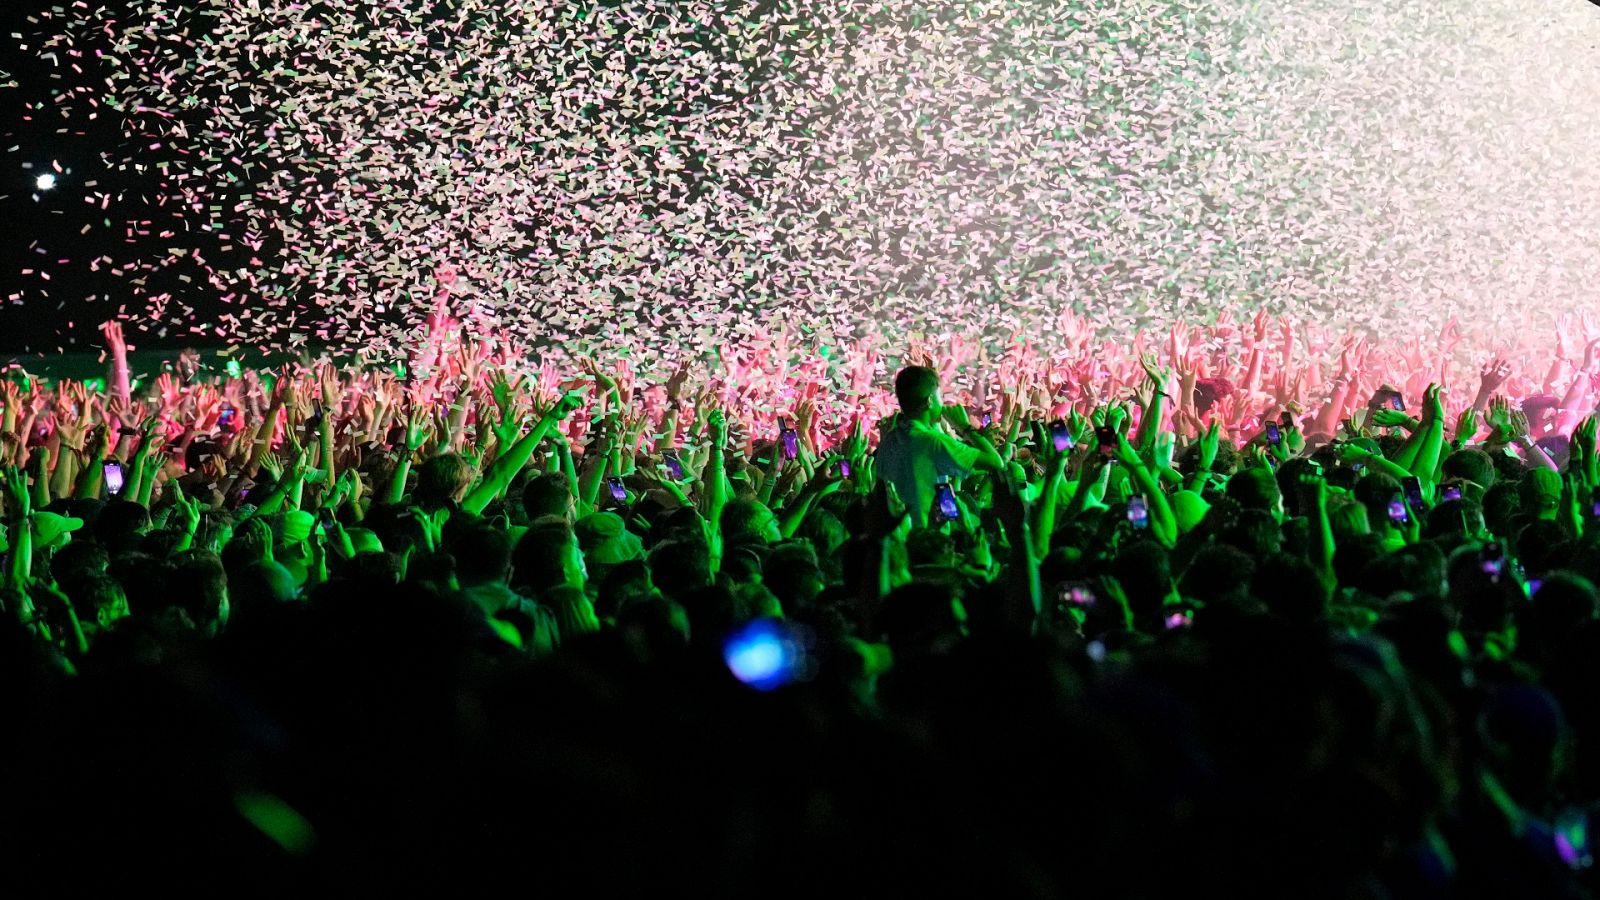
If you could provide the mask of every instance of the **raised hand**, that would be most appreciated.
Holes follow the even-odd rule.
[[[1387,428],[1393,427],[1410,428],[1416,427],[1417,422],[1406,412],[1385,407],[1380,407],[1372,411],[1368,420],[1373,426]]]
[[[1480,371],[1480,384],[1478,394],[1480,398],[1487,398],[1493,395],[1504,383],[1509,377],[1512,371],[1509,362],[1500,358],[1496,358],[1487,363]]]

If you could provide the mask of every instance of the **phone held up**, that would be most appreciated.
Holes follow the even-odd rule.
[[[960,517],[960,510],[952,487],[945,476],[940,476],[935,488],[934,517],[941,522],[957,521]]]

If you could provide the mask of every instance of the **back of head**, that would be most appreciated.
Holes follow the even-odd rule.
[[[1448,477],[1461,478],[1474,483],[1486,490],[1494,486],[1497,480],[1497,475],[1493,461],[1488,454],[1478,448],[1468,448],[1454,452],[1443,461],[1443,472]]]
[[[94,523],[93,533],[96,540],[112,557],[136,549],[142,533],[150,527],[150,517],[148,511],[140,504],[125,499],[116,499],[106,503]]]
[[[1269,611],[1292,621],[1308,623],[1322,619],[1328,610],[1329,592],[1312,566],[1305,559],[1285,554],[1275,554],[1260,561],[1252,578],[1251,591],[1254,596],[1265,603]]]
[[[957,612],[960,606],[954,591],[946,585],[926,582],[914,582],[895,589],[886,596],[879,611],[877,627],[888,643],[898,651],[931,651],[943,648],[963,634],[965,625],[962,615]]]
[[[928,410],[938,390],[939,385],[937,373],[933,369],[920,366],[907,366],[897,374],[894,387],[897,401],[902,412],[909,416],[918,415]]]
[[[1370,528],[1376,532],[1381,532],[1392,524],[1389,518],[1389,504],[1401,495],[1401,486],[1398,480],[1384,473],[1368,471],[1357,483],[1352,494],[1355,498],[1366,510]]]
[[[670,597],[680,597],[690,592],[708,587],[713,583],[713,579],[708,548],[704,542],[686,539],[676,539],[659,543],[650,553],[649,566],[653,582],[662,593]]]
[[[500,529],[486,524],[477,524],[464,531],[447,546],[455,561],[455,570],[458,581],[464,587],[500,582],[506,579],[511,570],[512,544],[509,535]]]
[[[522,490],[521,503],[529,521],[548,516],[570,518],[572,513],[572,496],[566,475],[558,473],[543,473],[529,480]]]
[[[295,600],[298,591],[293,574],[280,563],[264,560],[255,560],[244,565],[229,577],[229,590],[230,618],[237,616],[241,622],[247,622],[264,611]]]
[[[1562,490],[1561,476],[1556,472],[1543,468],[1535,468],[1526,472],[1519,483],[1520,504],[1522,512],[1538,516],[1548,516],[1558,508]]]
[[[1181,584],[1183,596],[1205,603],[1224,603],[1246,596],[1254,572],[1256,559],[1236,548],[1222,543],[1206,547],[1198,553],[1183,576]]]
[[[730,546],[743,543],[764,544],[772,542],[780,537],[776,517],[766,505],[753,498],[740,498],[728,502],[722,510],[720,524],[724,541]]]
[[[1244,469],[1236,473],[1229,479],[1225,494],[1246,510],[1255,509],[1275,514],[1281,505],[1281,496],[1275,476],[1271,470],[1263,467]]]
[[[580,566],[582,559],[574,532],[566,523],[544,520],[533,524],[518,542],[512,553],[512,586],[535,594],[567,584],[574,576],[574,556]]]
[[[472,468],[460,455],[453,453],[444,453],[429,458],[418,467],[415,500],[420,507],[431,510],[445,507],[458,500],[472,479]]]
[[[201,635],[215,635],[225,625],[229,614],[228,578],[219,558],[209,552],[198,551],[183,553],[175,562],[168,575],[168,587],[178,605],[183,608]]]

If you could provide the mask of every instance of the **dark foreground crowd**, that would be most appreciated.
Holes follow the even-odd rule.
[[[1447,422],[1443,392],[1431,388],[1411,415],[1389,390],[1326,434],[1298,409],[1273,410],[1241,439],[1207,421],[1207,399],[1154,365],[1139,397],[1049,418],[1017,405],[992,413],[943,402],[936,372],[908,366],[894,380],[895,414],[828,432],[807,403],[768,434],[739,434],[707,395],[690,397],[681,372],[650,396],[593,371],[594,395],[544,395],[470,362],[446,371],[473,386],[419,413],[417,385],[329,367],[227,385],[174,373],[142,397],[70,384],[6,386],[5,559],[0,752],[4,896],[559,896],[1580,898],[1595,890],[1590,820],[1600,798],[1600,470],[1592,418],[1553,443],[1487,383],[1469,416]],[[587,419],[581,448],[568,438],[573,416]]]

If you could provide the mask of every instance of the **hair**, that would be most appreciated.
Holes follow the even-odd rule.
[[[215,554],[203,551],[187,551],[177,558],[168,575],[168,588],[174,596],[176,604],[182,608],[200,632],[207,635],[214,634],[222,628],[228,618],[228,579],[221,561]]]
[[[1251,581],[1251,594],[1266,604],[1271,612],[1292,621],[1306,623],[1318,621],[1326,615],[1330,598],[1328,590],[1309,562],[1302,558],[1285,554],[1274,554],[1262,559],[1256,568]]]
[[[826,585],[826,580],[819,564],[816,552],[807,542],[791,541],[774,546],[769,553],[763,568],[763,584],[772,591],[785,610],[794,611],[812,602]]]
[[[465,530],[448,544],[449,551],[454,558],[456,575],[462,587],[491,583],[505,578],[510,571],[513,547],[509,535],[500,529],[486,524],[478,523]]]
[[[1497,475],[1493,461],[1486,452],[1475,448],[1468,448],[1451,453],[1443,462],[1442,471],[1448,477],[1457,477],[1473,482],[1486,490],[1495,486]]]
[[[1252,468],[1236,473],[1229,479],[1226,490],[1226,496],[1238,502],[1240,506],[1246,509],[1255,509],[1271,512],[1275,510],[1281,500],[1281,495],[1272,470],[1264,468]]]
[[[1398,480],[1385,473],[1368,471],[1356,485],[1352,495],[1366,510],[1370,529],[1375,532],[1384,532],[1391,524],[1388,513],[1391,501],[1401,493],[1401,486]]]
[[[572,497],[569,481],[563,473],[545,473],[530,479],[523,488],[521,494],[521,505],[529,521],[548,516],[566,518],[570,514]]]
[[[762,523],[774,516],[769,508],[758,500],[747,498],[739,498],[726,503],[721,513],[720,524],[724,539],[729,546],[742,543],[752,543],[763,544],[768,541]]]
[[[955,540],[949,535],[933,528],[920,528],[912,530],[905,542],[909,564],[914,567],[923,566],[949,566],[954,564],[956,560]]]
[[[1187,598],[1198,600],[1203,603],[1225,603],[1245,595],[1253,577],[1256,563],[1252,556],[1232,546],[1217,543],[1202,549],[1196,556],[1182,578],[1182,594]]]
[[[1463,496],[1462,498],[1444,501],[1427,512],[1422,535],[1426,538],[1442,538],[1452,535],[1475,536],[1473,526],[1476,521],[1482,519],[1482,510],[1478,504]]]
[[[141,535],[151,524],[148,509],[137,503],[123,498],[107,502],[94,522],[93,537],[113,556],[136,549]]]
[[[605,620],[614,620],[631,607],[656,597],[649,566],[645,561],[635,559],[610,566],[601,579],[595,605],[596,614]]]
[[[1247,507],[1239,515],[1233,524],[1221,532],[1219,538],[1223,543],[1240,549],[1255,559],[1261,559],[1279,551],[1282,541],[1282,530],[1275,519],[1266,509]]]
[[[920,414],[928,410],[939,387],[938,375],[933,369],[921,366],[906,366],[896,376],[894,387],[896,398],[903,413],[909,416]]]
[[[713,579],[708,546],[702,541],[683,539],[673,539],[658,544],[649,554],[649,565],[653,581],[658,589],[668,596],[676,598],[695,590],[705,588],[712,584]]]
[[[126,597],[120,582],[102,573],[87,573],[73,580],[67,592],[79,617],[93,620],[103,627],[108,625],[121,614],[126,614]]]
[[[592,604],[582,587],[563,585],[545,592],[541,596],[544,605],[551,609],[557,621],[561,643],[565,644],[583,635],[599,631],[600,624]]]
[[[246,564],[229,578],[230,621],[235,613],[242,614],[242,620],[249,620],[264,610],[280,604],[293,601],[296,595],[293,576],[281,563],[263,560],[255,560]]]
[[[436,509],[448,506],[457,500],[459,495],[470,483],[472,476],[472,468],[459,454],[445,453],[431,457],[418,467],[414,498],[417,505],[424,509]]]
[[[538,592],[566,584],[568,556],[576,549],[576,537],[570,526],[564,522],[541,520],[530,527],[518,542],[512,553],[512,586]]]

